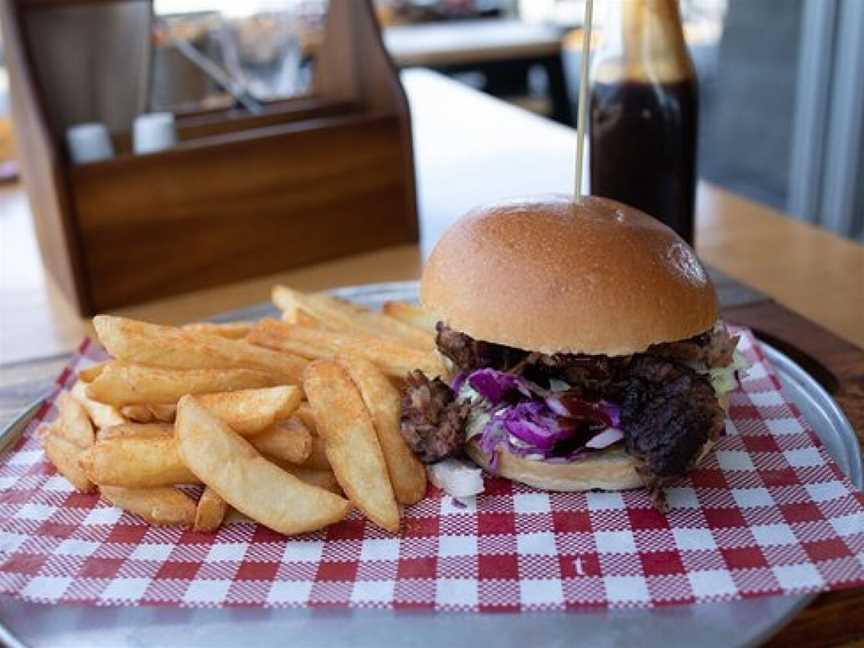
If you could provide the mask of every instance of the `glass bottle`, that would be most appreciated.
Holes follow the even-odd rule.
[[[591,192],[635,206],[667,224],[692,245],[696,180],[696,158],[698,106],[698,89],[695,71],[686,46],[676,0],[610,0],[602,34],[603,43],[593,62],[590,107],[590,162]]]

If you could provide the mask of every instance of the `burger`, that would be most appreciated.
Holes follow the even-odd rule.
[[[692,249],[669,228],[641,211],[611,200],[589,196],[577,203],[565,195],[493,203],[469,212],[443,235],[424,268],[420,290],[421,304],[438,318],[436,344],[451,374],[434,378],[415,370],[407,376],[401,415],[401,432],[417,456],[426,464],[466,455],[489,473],[553,491],[618,490],[645,486],[662,509],[664,486],[688,473],[711,448],[723,430],[729,392],[735,389],[740,360],[735,352],[737,340],[718,319],[718,302],[714,287]]]

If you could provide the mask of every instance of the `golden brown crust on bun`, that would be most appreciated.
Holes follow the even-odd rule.
[[[717,300],[713,285],[692,250],[670,229],[641,211],[611,200],[590,196],[575,204],[570,196],[555,195],[497,203],[477,208],[455,223],[436,245],[424,269],[421,285],[421,302],[450,326],[477,339],[550,354],[559,352],[614,355],[642,352],[651,344],[681,340],[710,329],[717,318]]]

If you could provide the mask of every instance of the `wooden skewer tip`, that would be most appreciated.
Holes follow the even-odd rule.
[[[578,104],[577,129],[577,149],[575,179],[575,202],[582,201],[581,185],[584,156],[585,123],[587,110],[587,98],[590,52],[593,17],[593,0],[586,0],[585,7],[581,61],[580,82]]]

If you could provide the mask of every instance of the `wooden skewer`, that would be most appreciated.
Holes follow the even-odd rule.
[[[577,139],[577,146],[575,186],[575,201],[579,202],[582,198],[581,184],[584,154],[584,144],[589,67],[591,37],[592,33],[593,11],[593,0],[586,0],[585,6],[580,81],[578,104]]]

